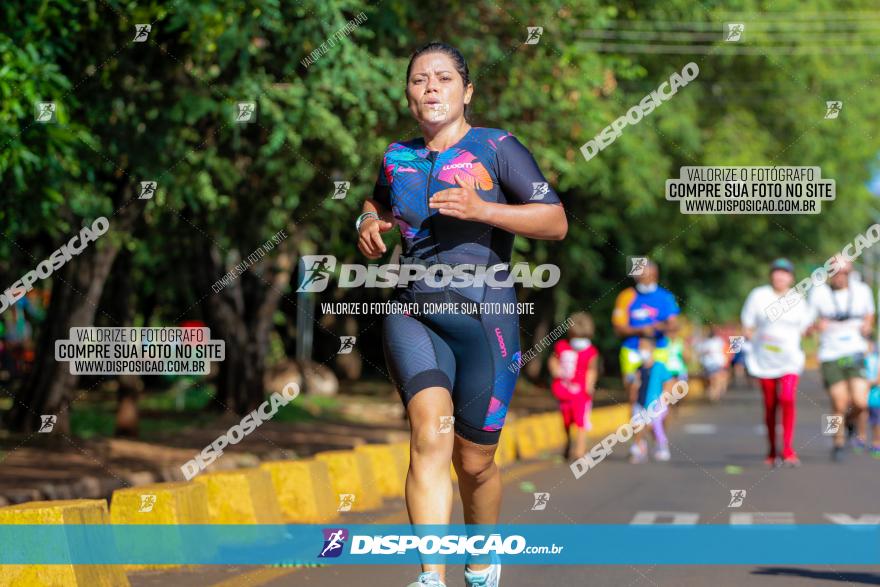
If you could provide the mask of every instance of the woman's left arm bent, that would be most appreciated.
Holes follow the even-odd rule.
[[[447,189],[436,193],[429,199],[429,207],[443,214],[466,220],[481,222],[525,237],[546,240],[561,240],[565,238],[568,228],[567,218],[562,204],[527,203],[513,204],[486,202],[470,187],[457,176],[456,181],[460,187]]]

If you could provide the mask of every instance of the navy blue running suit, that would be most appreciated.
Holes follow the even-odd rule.
[[[486,202],[513,204],[537,203],[561,205],[557,194],[549,185],[529,151],[510,133],[497,129],[472,127],[458,142],[443,152],[428,151],[422,138],[392,143],[386,150],[372,198],[392,211],[403,236],[400,263],[493,266],[510,262],[514,234],[486,224],[443,215],[428,206],[429,197],[442,190],[459,186],[455,178],[461,179]],[[454,408],[456,434],[478,444],[497,444],[519,372],[520,351],[518,314],[514,311],[470,311],[459,313],[437,313],[389,314],[384,318],[383,345],[388,368],[405,406],[419,390],[437,385],[451,391]],[[461,287],[452,284],[436,288],[437,281],[425,278],[412,282],[396,294],[395,301],[419,304],[462,302],[484,309],[494,301],[509,309],[516,299],[513,285],[492,286],[484,282]],[[495,274],[497,281],[504,281],[510,273],[506,269]]]

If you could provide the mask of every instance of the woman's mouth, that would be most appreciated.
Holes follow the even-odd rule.
[[[426,102],[429,110],[430,118],[434,120],[444,119],[449,110],[449,106],[447,103],[437,102]]]

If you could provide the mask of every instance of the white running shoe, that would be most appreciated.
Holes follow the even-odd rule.
[[[654,458],[656,461],[665,462],[669,461],[671,458],[671,454],[667,446],[660,446],[655,449]]]
[[[501,564],[497,557],[493,555],[492,558],[493,562],[487,568],[477,572],[471,571],[465,565],[465,571],[464,575],[466,587],[500,587]]]
[[[639,443],[633,443],[630,447],[630,456],[629,461],[630,463],[639,464],[646,462],[648,457],[648,449],[646,440]]]
[[[406,587],[446,587],[445,583],[440,580],[439,573],[435,571],[427,571],[420,574],[416,582],[411,583]]]

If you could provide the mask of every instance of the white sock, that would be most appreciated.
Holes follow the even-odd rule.
[[[489,573],[491,569],[491,564],[490,566],[484,569],[480,570],[473,570],[466,566],[466,569],[469,574],[476,575],[481,576],[479,575],[484,575]]]

